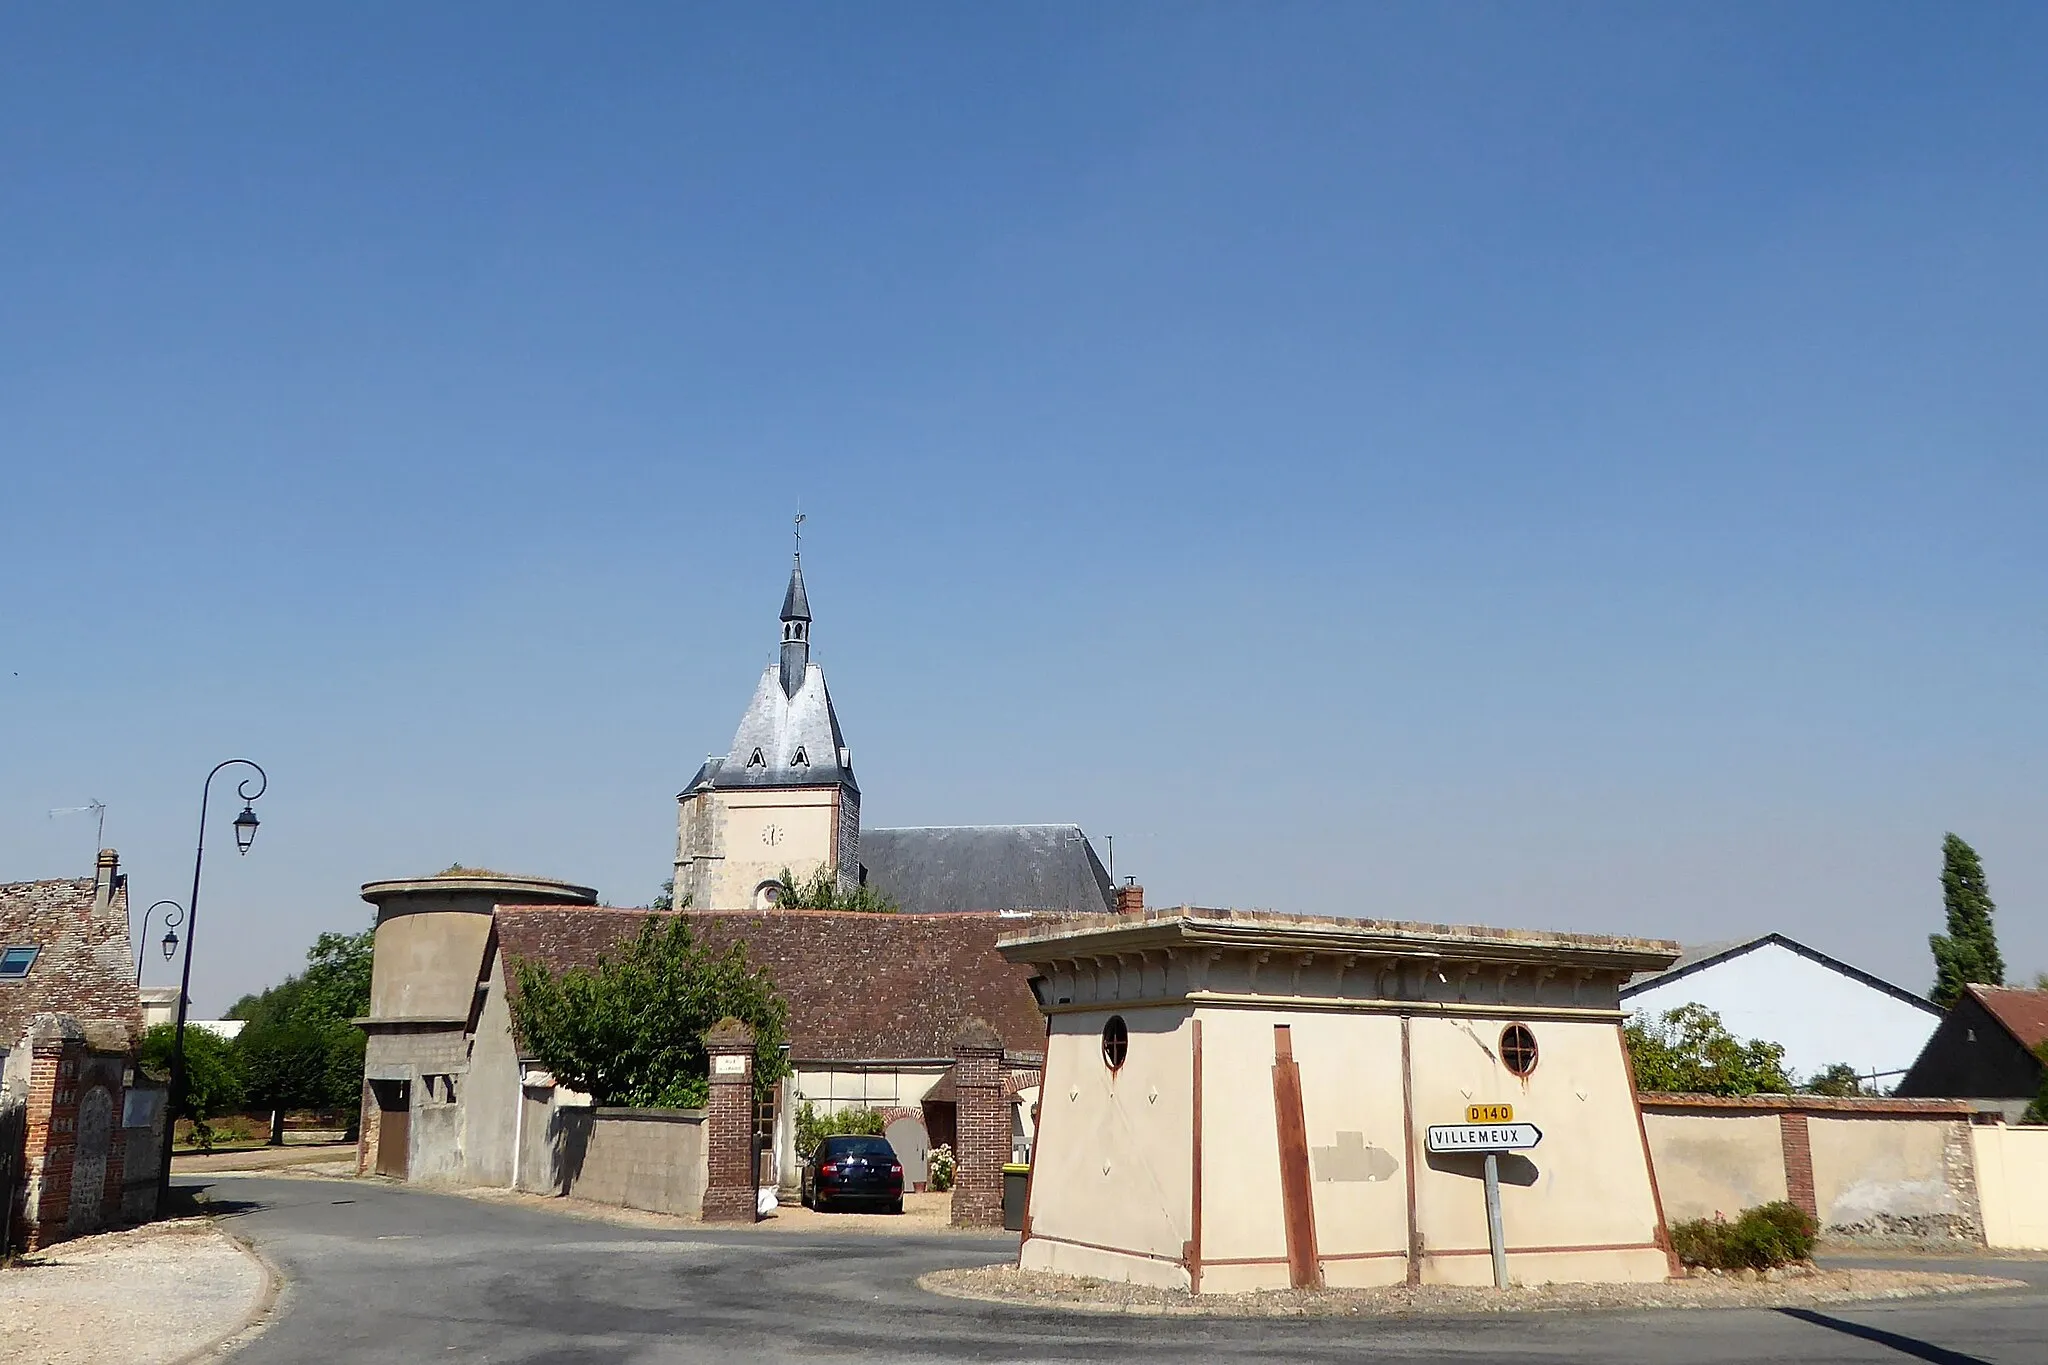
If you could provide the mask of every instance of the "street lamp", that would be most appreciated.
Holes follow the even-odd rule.
[[[253,770],[254,776],[240,780],[236,789],[245,806],[233,823],[238,851],[245,856],[259,825],[251,804],[267,790],[267,775],[260,766],[246,759],[231,759],[214,766],[202,787],[202,801],[191,894],[186,906],[187,934],[175,1028],[168,1099],[161,1150],[157,1205],[158,1216],[162,1217],[168,1205],[173,1144],[176,1117],[183,1100],[187,1080],[184,1051],[191,971],[210,789],[213,778],[224,769],[239,766]],[[175,937],[169,936],[166,945],[166,952],[175,951]]]
[[[165,960],[170,960],[175,954],[179,939],[174,931],[176,926],[183,922],[183,907],[173,900],[163,899],[152,904],[146,909],[138,938],[136,979],[140,986],[142,961],[146,947],[149,917],[160,907],[170,907],[162,921],[166,932],[162,941],[162,947]]]

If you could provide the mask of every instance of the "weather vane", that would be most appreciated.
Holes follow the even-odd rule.
[[[800,511],[795,514],[793,527],[795,539],[795,551],[799,556],[801,551],[801,528],[806,516]]]

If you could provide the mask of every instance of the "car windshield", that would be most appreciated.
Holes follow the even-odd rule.
[[[831,1157],[858,1157],[894,1160],[894,1151],[886,1139],[877,1137],[828,1138],[823,1153]]]

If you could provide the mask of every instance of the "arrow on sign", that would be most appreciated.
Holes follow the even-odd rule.
[[[1427,1128],[1426,1149],[1432,1153],[1521,1151],[1535,1148],[1542,1139],[1541,1129],[1530,1123],[1468,1124],[1434,1125]]]

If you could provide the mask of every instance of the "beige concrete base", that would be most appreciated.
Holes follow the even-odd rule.
[[[1567,1251],[1511,1254],[1508,1259],[1509,1282],[1522,1285],[1624,1283],[1657,1283],[1669,1279],[1669,1263],[1663,1251],[1653,1248],[1617,1251]],[[1493,1284],[1491,1255],[1424,1256],[1421,1279],[1424,1284],[1487,1287]]]
[[[1189,1273],[1182,1265],[1112,1250],[1089,1247],[1035,1237],[1024,1242],[1020,1254],[1020,1268],[1083,1278],[1108,1280],[1186,1292],[1190,1285]],[[1285,1266],[1280,1270],[1284,1284]]]

